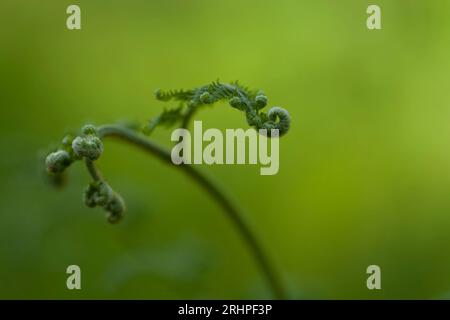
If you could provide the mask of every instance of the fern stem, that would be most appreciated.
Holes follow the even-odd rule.
[[[284,299],[286,298],[283,286],[280,277],[274,269],[267,255],[263,249],[259,241],[247,223],[236,205],[228,198],[220,187],[211,179],[192,165],[183,164],[185,165],[174,166],[182,170],[203,188],[222,208],[233,223],[247,244],[253,254],[255,259],[268,283],[275,299]],[[134,131],[124,127],[116,125],[105,125],[98,128],[98,134],[100,138],[111,137],[115,137],[137,146],[164,161],[172,165],[171,156],[170,151]],[[101,175],[94,165],[92,161],[85,161],[90,173],[94,179],[101,179]]]
[[[100,172],[95,165],[94,161],[91,160],[86,158],[85,161],[85,163],[89,173],[95,182],[96,181],[102,181],[104,180],[101,173]]]

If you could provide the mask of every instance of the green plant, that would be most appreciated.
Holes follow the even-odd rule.
[[[261,111],[266,105],[268,100],[263,92],[250,90],[235,82],[230,84],[215,82],[192,90],[167,91],[156,90],[155,95],[158,100],[165,101],[173,100],[178,102],[178,106],[173,109],[166,109],[158,116],[149,121],[141,130],[133,129],[123,125],[105,125],[97,127],[90,125],[83,126],[78,136],[66,135],[58,149],[48,154],[45,160],[47,171],[52,181],[58,183],[63,181],[62,176],[67,168],[75,161],[83,160],[93,180],[84,191],[84,203],[89,207],[102,207],[107,213],[107,220],[112,223],[120,221],[125,210],[125,203],[121,196],[111,188],[94,163],[103,154],[103,138],[114,137],[134,145],[155,156],[167,163],[172,164],[170,151],[149,139],[144,134],[148,135],[159,125],[172,126],[178,124],[185,129],[190,119],[201,106],[210,105],[221,100],[227,100],[232,107],[244,112],[246,116],[247,123],[257,129],[267,129],[269,136],[272,129],[278,129],[280,137],[289,130],[290,122],[290,116],[287,111],[279,107],[272,107],[267,114]],[[251,249],[276,298],[285,298],[284,291],[279,277],[275,271],[253,232],[236,206],[213,180],[192,165],[184,164],[175,167],[181,169],[204,189],[225,211]]]
[[[161,101],[166,101],[173,100],[179,103],[178,107],[164,110],[162,114],[152,119],[144,128],[144,133],[149,134],[159,125],[172,126],[178,122],[183,128],[187,127],[189,121],[197,110],[206,105],[210,105],[222,100],[228,100],[230,106],[244,112],[246,116],[247,123],[257,129],[267,129],[270,136],[270,129],[278,129],[280,137],[289,130],[290,124],[290,115],[285,109],[278,107],[272,107],[267,114],[261,111],[267,104],[268,99],[262,91],[251,90],[239,84],[237,81],[231,84],[221,83],[217,81],[207,85],[190,90],[177,90],[165,92],[159,89],[155,92],[156,98]]]

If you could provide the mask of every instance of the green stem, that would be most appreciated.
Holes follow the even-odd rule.
[[[184,118],[181,125],[181,128],[186,129],[191,119],[196,111],[196,109],[194,108],[189,108],[184,116]]]
[[[201,186],[207,192],[211,195],[227,214],[251,250],[273,293],[274,299],[286,299],[285,292],[279,276],[273,268],[265,252],[256,237],[247,223],[244,219],[242,214],[216,183],[192,165],[185,164],[176,166],[182,170]],[[100,138],[111,137],[115,137],[131,143],[152,154],[167,163],[173,165],[170,151],[134,131],[124,127],[116,125],[106,125],[98,128],[98,134]],[[100,174],[92,162],[87,162],[88,170],[94,178],[102,179]]]
[[[94,161],[91,160],[86,158],[85,161],[87,169],[94,181],[104,181],[102,175],[95,165]]]

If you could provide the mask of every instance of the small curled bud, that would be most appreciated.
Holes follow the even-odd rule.
[[[58,151],[51,153],[47,156],[45,161],[48,173],[62,173],[72,162],[72,160],[70,154],[66,151],[62,150],[58,150]]]
[[[125,211],[125,203],[121,196],[119,194],[115,193],[114,194],[112,198],[105,207],[105,210],[107,210],[107,218],[108,222],[113,223],[113,224],[118,222],[122,219],[124,211]]]
[[[95,126],[93,125],[90,124],[83,126],[81,130],[84,135],[97,135],[97,130]]]
[[[232,106],[233,108],[240,109],[241,111],[243,104],[241,98],[240,98],[236,96],[234,97],[232,97],[229,101],[230,106]]]
[[[209,104],[213,103],[213,99],[212,95],[208,92],[203,92],[200,96],[200,101],[205,104]]]
[[[257,128],[261,128],[263,124],[261,118],[253,111],[254,112],[250,112],[246,113],[247,123],[251,126],[253,126]]]
[[[110,186],[106,182],[102,181],[94,182],[89,184],[84,193],[84,202],[88,207],[103,206],[107,205],[112,200],[114,192]]]
[[[257,95],[255,99],[256,108],[259,109],[260,109],[264,108],[267,104],[268,100],[267,96],[263,95]]]
[[[288,111],[280,107],[273,107],[268,111],[267,116],[269,120],[266,124],[268,125],[264,126],[268,129],[278,129],[279,131],[279,135],[281,136],[288,132],[290,128],[290,123],[291,119],[290,115]],[[279,122],[276,122],[278,118]]]
[[[114,193],[111,187],[105,182],[99,182],[98,185],[98,191],[96,195],[96,200],[97,204],[101,206],[105,205],[111,201],[112,201]]]
[[[87,207],[93,208],[94,207],[97,205],[94,196],[97,191],[97,188],[96,188],[94,183],[92,183],[88,185],[83,194],[83,201]]]
[[[107,211],[107,218],[110,223],[117,223],[122,217],[125,210],[125,203],[121,196],[117,193],[113,191],[109,184],[104,181],[95,181],[90,183],[85,190],[83,197],[84,203],[89,207],[94,207],[98,206],[103,207],[103,209]]]
[[[72,145],[73,150],[76,157],[80,158],[84,157],[88,159],[93,161],[99,158],[103,151],[103,144],[100,138],[93,135],[88,135],[84,137],[77,137],[73,140]]]

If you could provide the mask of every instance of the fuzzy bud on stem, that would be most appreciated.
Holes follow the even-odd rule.
[[[93,161],[99,158],[103,151],[103,144],[100,138],[96,137],[96,128],[91,125],[87,125],[82,128],[83,136],[79,136],[75,138],[72,142],[72,146],[74,153],[77,158],[86,158]]]
[[[213,98],[209,92],[205,92],[200,95],[200,101],[205,104],[209,104],[213,103]]]
[[[261,109],[265,107],[267,104],[268,100],[267,96],[263,95],[257,95],[255,98],[255,102],[257,109]]]
[[[66,151],[62,150],[58,150],[58,151],[51,153],[47,156],[45,161],[48,173],[61,173],[71,164],[72,160],[69,153]]]

